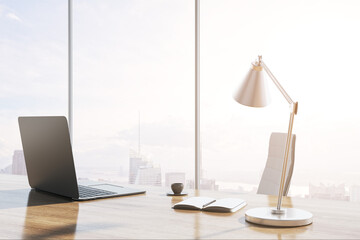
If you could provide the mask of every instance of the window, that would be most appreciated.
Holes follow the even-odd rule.
[[[0,2],[0,77],[1,81],[0,96],[0,173],[26,174],[17,118],[21,116],[36,115],[67,115],[67,109],[67,2],[62,0],[44,1],[33,0],[29,1],[19,1],[9,0]]]
[[[191,0],[163,1],[147,0],[109,1],[85,1],[74,1],[74,151],[78,177],[150,185],[168,185],[174,181],[186,182],[191,188],[194,178],[194,4]]]
[[[360,145],[357,139],[360,133],[360,113],[355,110],[358,102],[357,93],[358,85],[357,76],[360,34],[354,30],[360,27],[359,1],[260,1],[210,0],[201,2],[201,114],[203,179],[214,180],[218,188],[247,192],[256,191],[267,157],[268,145],[271,132],[287,132],[289,113],[287,103],[268,77],[273,103],[264,109],[249,108],[238,104],[232,98],[232,94],[245,75],[258,54],[262,55],[265,62],[292,98],[299,102],[299,112],[295,118],[294,131],[297,136],[295,166],[290,192],[292,196],[313,197],[322,195],[327,198],[350,199],[352,186],[358,184],[360,173]],[[340,194],[329,194],[335,190]]]
[[[232,100],[232,93],[245,75],[252,62],[260,53],[269,67],[293,99],[299,102],[299,112],[295,119],[294,132],[297,136],[295,166],[290,192],[292,196],[329,198],[359,201],[360,147],[356,137],[360,134],[360,114],[356,111],[358,85],[356,77],[360,35],[356,30],[360,24],[359,2],[348,0],[326,1],[207,0],[201,2],[201,82],[200,86],[201,108],[201,188],[228,190],[242,192],[255,192],[267,158],[270,132],[287,132],[289,114],[287,103],[270,81],[273,104],[262,109],[244,107]],[[73,146],[78,177],[119,182],[168,186],[172,182],[185,182],[189,188],[194,187],[194,26],[195,8],[193,0],[78,0],[74,2],[74,42],[74,115]],[[67,115],[67,1],[27,1],[8,0],[0,2],[0,77],[2,85],[0,89],[0,173],[25,174],[17,121],[17,117],[23,115]]]

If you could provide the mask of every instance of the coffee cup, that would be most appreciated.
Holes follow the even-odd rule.
[[[184,187],[183,183],[173,183],[172,185],[171,183],[171,188],[175,195],[176,194],[181,194],[182,191]]]

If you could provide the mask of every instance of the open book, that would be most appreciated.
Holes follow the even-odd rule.
[[[213,212],[235,212],[240,209],[247,205],[246,201],[236,198],[226,198],[218,200],[212,198],[206,197],[192,197],[176,204],[172,207],[175,209],[196,210],[210,211]]]

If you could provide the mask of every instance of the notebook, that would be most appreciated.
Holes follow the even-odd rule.
[[[225,198],[217,200],[213,198],[205,197],[193,197],[185,200],[174,205],[173,207],[174,209],[195,210],[199,210],[215,212],[235,212],[242,208],[246,206],[248,204],[243,199],[235,198]]]

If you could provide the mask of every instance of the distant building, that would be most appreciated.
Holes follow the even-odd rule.
[[[350,201],[355,202],[360,202],[360,186],[358,185],[353,185],[352,187],[351,185],[350,192]]]
[[[21,150],[15,150],[14,153],[12,161],[12,174],[19,175],[25,175],[27,174],[26,169],[25,161],[23,151]]]
[[[337,186],[333,185],[331,185],[327,186],[321,183],[320,186],[316,186],[311,184],[309,186],[309,197],[312,198],[328,199],[339,200],[349,201],[349,196],[346,196],[345,184],[341,184]]]
[[[219,186],[217,185],[216,184],[215,179],[207,179],[204,178],[200,179],[200,189],[209,190],[218,190]]]
[[[195,188],[195,184],[193,179],[189,180],[187,180],[186,183],[186,188],[189,189],[194,189]]]
[[[10,165],[6,167],[5,168],[0,170],[0,174],[11,174],[12,172],[12,165]]]
[[[148,167],[140,167],[138,170],[136,179],[135,183],[140,185],[144,185],[161,186],[161,168],[157,168],[150,166],[146,166]]]
[[[129,183],[131,184],[135,184],[136,179],[138,174],[138,171],[140,167],[145,167],[147,164],[147,162],[141,159],[143,158],[140,157],[130,157],[129,160],[130,160],[129,169]]]
[[[26,167],[25,162],[24,155],[22,150],[15,150],[12,159],[12,164],[11,164],[5,168],[0,170],[0,173],[5,174],[25,175],[27,175]]]
[[[185,186],[185,173],[181,172],[170,172],[165,174],[165,185],[166,187],[170,187],[172,183],[183,183]]]
[[[216,184],[216,180],[215,179],[211,179],[201,178],[200,181],[200,189],[207,190],[219,190],[219,185]],[[189,189],[194,189],[195,187],[195,181],[193,180],[187,180],[186,183],[186,187]]]

